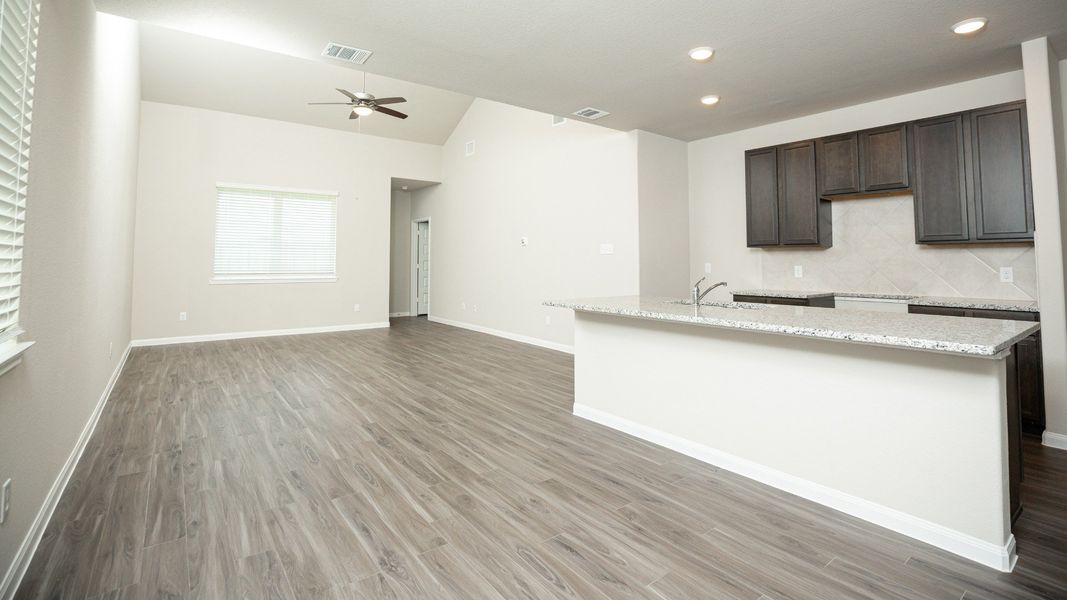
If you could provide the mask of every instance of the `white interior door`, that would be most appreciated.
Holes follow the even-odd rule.
[[[428,314],[429,310],[430,257],[429,246],[430,227],[428,221],[422,221],[417,224],[417,275],[416,279],[417,285],[417,302],[416,315],[423,315]]]

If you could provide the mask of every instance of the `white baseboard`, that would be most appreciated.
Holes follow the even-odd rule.
[[[109,379],[97,403],[67,460],[47,495],[44,503],[39,510],[3,579],[0,583],[0,600],[11,600],[19,586],[24,575],[30,564],[53,513],[93,433],[113,389],[126,363],[132,347],[130,343],[126,348],[121,358]]]
[[[131,341],[132,346],[137,347],[189,343],[267,337],[350,331],[384,328],[389,328],[389,322],[376,322],[372,323],[289,329],[254,331],[199,335],[161,338],[139,339]]]
[[[517,334],[473,324],[447,319],[430,315],[428,318],[429,321],[475,331],[499,337],[570,354],[574,354],[574,347],[571,345],[562,344],[528,336]]]
[[[1052,432],[1045,430],[1042,435],[1042,444],[1049,447],[1058,449],[1067,450],[1067,435]]]
[[[763,465],[605,412],[576,402],[573,411],[574,415],[623,432],[710,464],[823,505],[919,540],[1002,572],[1009,572],[1016,566],[1015,537],[1010,534],[1006,543],[1001,546],[920,518]]]
[[[410,312],[404,311],[406,312],[397,312],[389,313],[389,317],[391,318],[400,317],[407,317],[411,316]]]

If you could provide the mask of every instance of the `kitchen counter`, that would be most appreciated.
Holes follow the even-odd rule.
[[[733,295],[757,296],[783,298],[806,299],[830,297],[859,298],[883,298],[891,300],[904,300],[911,305],[949,307],[956,308],[1019,311],[1026,312],[1040,312],[1037,301],[989,299],[958,297],[946,297],[892,294],[792,290],[772,289],[749,289],[745,290],[733,291]]]
[[[567,300],[546,302],[545,305],[585,312],[713,327],[761,332],[984,358],[1000,358],[1018,341],[1024,339],[1039,328],[1039,323],[993,319],[962,319],[957,317],[836,310],[821,308],[740,303],[715,303],[697,308],[670,298],[629,296],[619,297]],[[737,294],[758,295],[749,291]]]

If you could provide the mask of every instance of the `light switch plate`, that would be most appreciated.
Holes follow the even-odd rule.
[[[354,304],[353,307],[354,312],[360,312],[361,308],[361,305],[359,304]]]
[[[1009,283],[1013,283],[1014,279],[1013,274],[1013,268],[1009,266],[1010,267],[1001,267],[999,271],[1000,278],[1000,282]]]
[[[614,245],[610,243],[604,243],[600,245],[599,250],[601,255],[610,255],[614,253]]]
[[[179,321],[186,321],[187,319],[187,313],[185,312],[180,312],[179,315]]]
[[[11,486],[12,482],[10,478],[5,480],[2,486],[0,486],[0,525],[6,521],[9,512],[11,499]]]
[[[710,274],[712,271],[712,267],[711,263],[705,263],[704,268],[705,275],[706,274]]]
[[[793,273],[795,278],[802,278],[803,276],[803,267],[800,265],[795,265],[793,268]]]

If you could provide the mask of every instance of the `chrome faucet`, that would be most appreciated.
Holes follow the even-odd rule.
[[[727,286],[727,282],[724,281],[713,284],[702,292],[700,289],[700,285],[707,277],[701,277],[694,285],[692,289],[692,304],[695,306],[699,306],[703,298],[710,292],[718,287]]]

